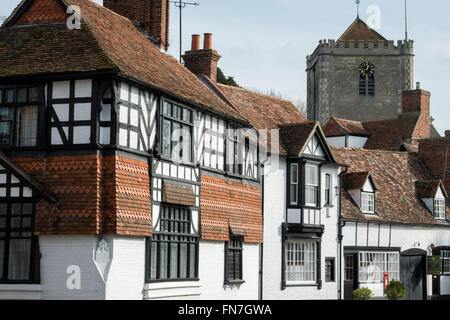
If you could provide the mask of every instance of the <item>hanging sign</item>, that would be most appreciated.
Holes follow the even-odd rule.
[[[441,269],[441,260],[440,256],[427,256],[427,274],[430,275],[440,275]]]

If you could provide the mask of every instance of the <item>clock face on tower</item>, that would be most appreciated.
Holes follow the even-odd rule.
[[[362,63],[359,68],[359,71],[362,76],[367,79],[374,75],[375,69],[376,69],[374,65],[370,62],[368,61],[366,61]]]

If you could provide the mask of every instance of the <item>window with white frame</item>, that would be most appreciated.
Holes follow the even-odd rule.
[[[298,203],[298,164],[293,162],[290,166],[290,204],[293,205],[297,205]]]
[[[446,275],[450,275],[450,250],[441,250],[441,274]]]
[[[330,174],[326,174],[325,177],[325,205],[332,205],[332,189],[331,176]]]
[[[445,200],[443,199],[435,199],[434,202],[434,217],[437,219],[444,219],[446,218],[445,211]]]
[[[286,276],[285,278],[288,283],[313,283],[317,282],[317,242],[313,241],[297,240],[289,240],[285,242],[285,268]]]
[[[319,180],[319,169],[317,165],[306,164],[305,167],[305,205],[314,207],[318,206],[318,202]]]
[[[366,192],[361,192],[361,206],[363,213],[374,214],[375,212],[375,195],[374,193]]]
[[[399,271],[399,252],[359,252],[359,283],[382,283],[384,278],[384,272],[388,272],[389,276],[389,281],[396,280],[400,280]]]

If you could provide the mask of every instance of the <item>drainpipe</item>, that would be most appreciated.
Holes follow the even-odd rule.
[[[260,252],[259,273],[259,289],[258,298],[259,300],[263,300],[263,266],[264,240],[264,190],[265,184],[264,186],[265,181],[264,178],[264,167],[265,166],[261,165],[261,184],[262,192],[261,190],[262,196],[262,219],[263,237],[263,241],[260,245]]]
[[[341,165],[343,164],[340,165],[346,169],[338,175],[339,177],[339,192],[338,215],[338,245],[339,251],[338,282],[338,296],[339,294],[338,300],[342,300],[342,248],[342,244],[343,234],[342,230],[346,223],[342,221],[341,208],[342,208],[341,204],[342,200],[342,175],[348,172],[348,168],[350,168],[346,165]]]

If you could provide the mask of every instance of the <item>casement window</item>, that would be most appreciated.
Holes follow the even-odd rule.
[[[450,275],[450,250],[441,250],[441,274],[444,275]]]
[[[335,282],[335,258],[326,258],[325,263],[325,281],[328,282]]]
[[[297,163],[292,163],[290,166],[290,204],[293,205],[297,205],[299,200],[298,198],[299,190],[298,191],[299,185],[299,174],[298,170],[299,166]]]
[[[243,237],[234,236],[230,236],[230,241],[225,243],[225,283],[243,282]]]
[[[40,87],[19,87],[17,88],[6,88],[0,89],[0,145],[7,146],[29,147],[37,145],[38,113],[39,105],[41,105],[40,98]]]
[[[318,266],[317,262],[318,252],[318,245],[316,241],[300,240],[288,240],[284,242],[285,248],[285,278],[287,283],[314,284],[317,282],[318,276],[317,272]]]
[[[444,199],[435,199],[434,202],[434,217],[437,219],[444,219],[446,218],[445,201]]]
[[[332,185],[331,176],[330,174],[326,174],[325,177],[325,205],[329,205],[328,206],[332,205]]]
[[[160,231],[154,233],[149,245],[150,256],[149,267],[149,281],[191,280],[198,279],[198,236],[191,235],[191,214],[188,208],[163,205],[160,209]]]
[[[362,212],[365,213],[370,214],[374,214],[375,212],[375,195],[374,193],[366,192],[361,192],[361,204]]]
[[[388,272],[389,276],[389,281],[394,280],[400,280],[399,265],[399,257],[400,257],[398,252],[359,252],[359,283],[383,283],[384,272]]]
[[[166,101],[163,103],[162,122],[162,155],[166,157],[191,163],[193,160],[193,130],[194,118],[192,110],[182,106]]]
[[[230,173],[238,175],[243,175],[243,165],[244,161],[243,156],[243,150],[242,150],[245,146],[244,138],[241,129],[234,129],[230,128],[227,132],[226,154],[227,170]]]
[[[305,167],[305,205],[308,206],[316,207],[320,204],[318,202],[319,196],[319,169],[317,165],[306,164]]]

